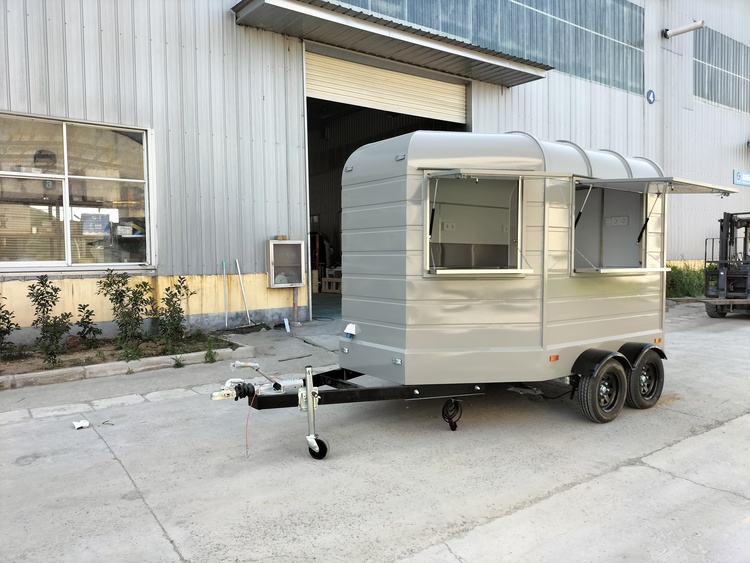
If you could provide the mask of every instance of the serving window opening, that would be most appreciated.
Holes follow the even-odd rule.
[[[616,273],[660,270],[662,245],[661,224],[664,212],[664,198],[660,191],[653,192],[602,187],[591,183],[577,185],[575,193],[574,254],[574,272]]]
[[[521,272],[519,264],[523,264],[521,232],[521,180],[517,177],[484,177],[464,174],[442,175],[427,175],[426,182],[426,269],[430,274],[469,274]]]

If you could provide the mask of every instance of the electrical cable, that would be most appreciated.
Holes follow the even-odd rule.
[[[451,430],[455,430],[457,421],[461,418],[462,412],[462,407],[459,401],[453,398],[445,402],[442,409],[442,417],[444,421],[450,425]]]
[[[567,391],[559,395],[552,397],[546,396],[548,395],[540,394],[539,396],[546,400],[553,400],[558,399],[571,393],[569,392],[571,391]]]

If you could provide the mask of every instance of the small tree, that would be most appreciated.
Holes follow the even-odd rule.
[[[92,348],[96,346],[96,337],[102,334],[102,330],[96,326],[93,320],[94,311],[90,309],[88,304],[82,303],[78,305],[79,320],[75,323],[79,328],[78,336],[79,336],[85,341],[88,348]]]
[[[52,311],[59,301],[60,288],[53,285],[46,274],[38,277],[37,282],[30,285],[27,294],[35,309],[35,318],[31,325],[40,328],[41,332],[37,342],[44,356],[44,362],[52,367],[60,364],[59,355],[63,350],[63,338],[69,331],[71,324],[72,314],[67,312],[53,316]]]
[[[165,295],[160,301],[164,304],[158,308],[159,321],[158,326],[159,337],[164,340],[165,352],[172,353],[179,351],[180,343],[186,338],[187,334],[185,326],[185,313],[182,304],[183,300],[196,293],[195,291],[190,291],[185,277],[180,276],[174,286],[168,286],[165,290]]]
[[[129,274],[125,273],[116,274],[111,270],[107,270],[105,278],[97,281],[98,290],[96,294],[102,294],[106,296],[112,305],[113,316],[118,328],[117,340],[119,345],[127,351],[132,352],[136,351],[142,338],[142,323],[144,317],[153,311],[155,305],[152,286],[146,280],[131,287]]]
[[[14,316],[13,312],[6,309],[5,304],[6,303],[0,302],[0,356],[4,356],[8,343],[6,343],[6,338],[15,330],[19,330],[20,326],[13,320]],[[6,300],[6,297],[0,297],[0,299]]]

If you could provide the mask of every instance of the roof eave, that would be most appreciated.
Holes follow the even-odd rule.
[[[551,67],[468,44],[458,39],[441,36],[423,28],[414,27],[352,9],[332,10],[300,0],[244,0],[233,7],[237,23],[303,39],[309,40],[469,79],[510,87],[541,79]]]

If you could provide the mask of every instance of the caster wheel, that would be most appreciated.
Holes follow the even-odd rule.
[[[315,452],[312,448],[309,448],[309,452],[311,456],[315,459],[320,460],[325,458],[328,452],[328,443],[324,440],[320,438],[315,438],[316,443],[318,447],[319,451]]]

